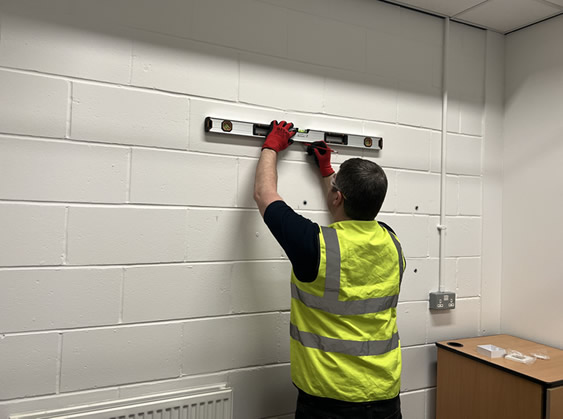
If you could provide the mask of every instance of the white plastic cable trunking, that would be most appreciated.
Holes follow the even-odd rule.
[[[232,389],[223,385],[154,394],[146,396],[104,402],[53,410],[11,415],[9,419],[120,419],[125,418],[129,419],[166,418],[189,419],[232,419]]]
[[[328,144],[332,145],[375,150],[381,150],[383,147],[383,137],[350,134],[329,132],[315,130],[294,128],[295,134],[292,138],[293,142],[310,143],[318,141],[324,141]],[[270,124],[265,124],[232,120],[228,119],[212,117],[207,116],[204,124],[206,132],[231,135],[245,136],[264,139],[268,133],[270,128]]]

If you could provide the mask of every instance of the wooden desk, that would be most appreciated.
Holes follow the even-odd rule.
[[[459,339],[437,342],[438,361],[437,366],[437,392],[436,419],[563,419],[563,351],[550,347],[508,335],[491,336],[465,339]],[[549,355],[549,360],[538,360],[530,366],[501,358],[491,358],[477,353],[477,345],[492,344],[507,350],[512,349],[527,355],[537,351],[542,351]],[[463,346],[451,346],[452,342],[462,344]]]

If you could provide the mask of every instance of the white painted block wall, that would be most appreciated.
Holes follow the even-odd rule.
[[[251,121],[290,120],[301,127],[384,136],[383,152],[360,151],[360,156],[377,161],[388,173],[390,188],[380,219],[390,224],[401,238],[408,260],[398,312],[403,349],[402,399],[405,419],[434,417],[435,340],[478,335],[483,322],[494,325],[499,321],[482,307],[481,270],[484,209],[497,203],[481,199],[489,178],[482,175],[484,142],[495,144],[500,139],[483,129],[483,117],[498,117],[498,104],[485,115],[485,68],[503,60],[502,44],[493,55],[486,47],[491,33],[452,23],[449,55],[451,104],[448,116],[447,287],[458,292],[458,307],[450,313],[429,313],[428,292],[438,288],[438,232],[443,28],[441,19],[371,0],[194,0],[158,2],[57,0],[47,3],[1,1],[0,24],[0,340],[0,414],[50,408],[225,381],[235,388],[235,419],[292,417],[296,394],[289,377],[289,262],[263,223],[252,199],[254,170],[260,149],[256,140],[227,138],[203,132],[203,119],[209,115]],[[317,175],[299,144],[281,155],[279,193],[303,214],[319,223],[329,223]],[[336,166],[356,153],[344,149],[334,158]],[[488,302],[498,299],[494,277]]]

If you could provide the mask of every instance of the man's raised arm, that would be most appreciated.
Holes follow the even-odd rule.
[[[267,136],[262,148],[256,171],[254,190],[254,198],[258,206],[261,215],[264,216],[265,209],[273,202],[282,199],[277,190],[277,153],[288,147],[292,142],[291,137],[296,133],[290,131],[294,124],[281,121],[278,125],[277,121],[272,121],[270,133]]]

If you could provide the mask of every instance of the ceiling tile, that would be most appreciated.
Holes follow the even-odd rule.
[[[490,0],[456,16],[454,18],[489,28],[500,32],[505,33],[536,22],[545,18],[550,17],[561,12],[561,8],[555,5],[551,5],[546,2],[542,2],[534,0]]]
[[[395,3],[401,3],[415,8],[448,16],[452,16],[484,2],[485,0],[403,0],[401,1],[395,1]]]

